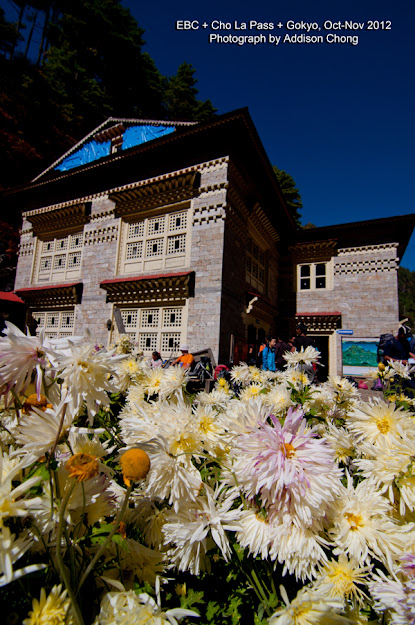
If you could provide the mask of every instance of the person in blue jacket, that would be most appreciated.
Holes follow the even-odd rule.
[[[276,371],[276,356],[275,352],[276,344],[276,339],[272,338],[269,342],[267,346],[262,350],[262,370]]]

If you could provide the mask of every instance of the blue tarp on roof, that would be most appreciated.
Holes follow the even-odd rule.
[[[64,171],[90,163],[109,155],[111,152],[111,141],[99,142],[91,140],[74,153],[68,156],[59,164],[54,169]],[[168,126],[136,125],[126,129],[123,136],[122,150],[130,148],[153,140],[174,132],[175,126]]]
[[[126,129],[124,133],[123,140],[122,149],[126,149],[162,137],[175,131],[175,127],[171,126],[162,126],[140,125],[132,126]]]
[[[60,171],[64,171],[83,165],[90,163],[110,154],[111,146],[111,141],[108,141],[100,143],[92,140],[83,146],[78,150],[64,159],[55,169]]]

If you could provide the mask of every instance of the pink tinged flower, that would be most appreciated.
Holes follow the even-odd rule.
[[[276,515],[283,511],[298,517],[299,521],[308,525],[316,518],[323,516],[327,504],[333,500],[339,490],[342,472],[335,463],[332,450],[325,440],[319,439],[315,431],[309,428],[301,410],[290,409],[283,426],[275,416],[270,417],[271,423],[260,424],[249,432],[238,437],[235,447],[235,462],[233,467],[238,483],[248,498],[253,498],[258,495],[264,507],[272,508]]]
[[[0,337],[0,395],[8,395],[12,388],[15,394],[24,393],[31,382],[33,372],[36,372],[36,389],[38,396],[40,396],[42,377],[42,367],[45,367],[47,359],[47,353],[51,351],[44,343],[44,335],[42,330],[39,337],[26,335],[11,323],[6,321],[7,329],[2,331],[7,335],[4,337]]]

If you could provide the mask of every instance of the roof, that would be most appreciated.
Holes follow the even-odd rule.
[[[274,225],[290,234],[295,232],[295,226],[291,215],[285,206],[279,186],[271,164],[247,109],[243,108],[199,123],[175,122],[175,131],[141,143],[62,172],[50,168],[34,181],[22,186],[7,190],[4,194],[5,203],[10,211],[21,211],[22,206],[27,211],[88,197],[127,185],[164,175],[168,172],[180,171],[223,157],[229,157],[239,171],[253,205],[258,202]],[[117,118],[107,127],[100,126],[81,141],[72,150],[86,144],[89,138],[112,128],[116,122],[128,123],[132,121],[136,124],[145,120],[121,120]],[[53,164],[63,161],[69,154],[70,150]],[[163,124],[167,128],[168,122],[151,122]]]
[[[394,243],[398,243],[398,258],[402,258],[415,226],[415,214],[410,214],[406,215],[400,215],[372,220],[368,220],[314,228],[298,230],[296,236],[297,243],[311,243],[336,240],[337,248],[360,247],[383,244]]]
[[[24,304],[23,300],[14,293],[12,292],[8,292],[0,291],[0,300],[5,301],[9,301],[11,302]]]

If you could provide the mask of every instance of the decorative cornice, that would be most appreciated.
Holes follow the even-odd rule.
[[[399,267],[399,258],[373,258],[371,259],[358,259],[345,262],[336,262],[334,266],[334,275],[359,274],[369,274],[382,273],[396,271]]]
[[[115,216],[134,219],[138,213],[157,207],[176,203],[191,199],[197,195],[201,175],[196,172],[191,172],[166,180],[162,180],[149,184],[137,185],[133,188],[127,189],[109,194],[110,199],[115,202]]]
[[[58,207],[51,211],[34,214],[27,214],[25,218],[32,224],[34,235],[41,239],[59,233],[59,237],[64,233],[68,233],[77,229],[86,224],[90,220],[91,206],[89,201],[84,203],[76,203],[69,206]]]
[[[325,240],[302,243],[297,243],[294,245],[289,247],[289,251],[291,252],[296,263],[303,262],[312,262],[322,260],[330,260],[336,253],[337,240],[333,239]]]
[[[99,286],[107,292],[107,302],[111,302],[119,304],[135,304],[153,302],[183,300],[193,296],[194,290],[194,272],[181,272],[173,274],[164,274],[146,275],[128,278],[122,278],[102,281]]]
[[[33,255],[34,251],[34,242],[35,241],[31,240],[27,242],[21,242],[19,246],[18,255],[20,257],[29,256]]]
[[[399,243],[382,243],[384,244],[372,245],[368,245],[359,247],[339,248],[338,251],[338,256],[349,255],[359,255],[363,254],[384,252],[388,251],[395,250],[399,247]]]
[[[333,332],[337,329],[341,328],[341,312],[337,311],[332,312],[320,312],[312,313],[308,312],[296,313],[295,318],[297,322],[301,322],[306,325],[308,333],[321,332]]]
[[[15,293],[31,308],[35,308],[40,309],[54,307],[54,308],[77,304],[81,302],[82,297],[83,283],[73,283],[71,284],[64,284],[27,288],[16,290]]]
[[[222,203],[206,206],[195,206],[193,210],[193,226],[204,225],[211,222],[224,221],[226,217],[226,209]]]

